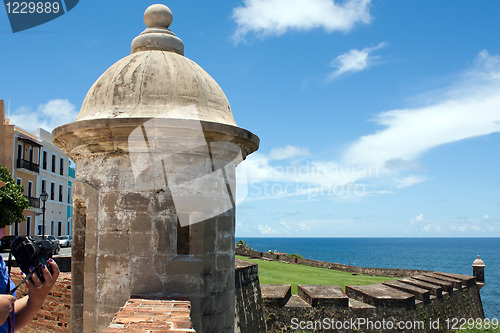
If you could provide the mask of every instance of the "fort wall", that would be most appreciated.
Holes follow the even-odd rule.
[[[256,251],[251,249],[241,248],[236,248],[236,255],[245,256],[251,258],[263,258],[277,261],[316,267],[342,271],[358,274],[362,274],[374,276],[403,277],[409,277],[415,275],[430,272],[423,270],[401,269],[387,268],[377,268],[361,267],[321,261],[287,256],[282,254],[274,254]]]
[[[479,291],[480,286],[472,276],[447,273],[418,271],[410,277],[405,273],[412,270],[392,270],[396,273],[404,276],[396,280],[391,280],[384,283],[361,286],[347,286],[344,291],[338,286],[298,285],[298,295],[291,295],[291,285],[260,285],[258,275],[258,265],[242,260],[236,259],[235,268],[235,333],[256,333],[293,331],[297,328],[307,331],[331,331],[332,325],[342,325],[341,329],[333,330],[340,332],[356,332],[388,331],[389,325],[394,332],[408,332],[451,331],[457,320],[463,318],[484,319],[484,314]],[[182,332],[195,332],[190,325],[190,302],[186,299],[153,299],[139,296],[135,296],[126,302],[116,315],[106,332],[124,332],[139,328],[146,331],[151,328],[162,329],[174,327]],[[32,324],[20,331],[23,333],[70,332],[71,275],[62,272],[57,282]],[[12,278],[16,283],[21,280],[19,268],[13,268]],[[21,287],[18,292],[18,298],[26,294],[26,287]],[[386,325],[384,330],[376,325]],[[405,325],[400,330],[397,325]]]

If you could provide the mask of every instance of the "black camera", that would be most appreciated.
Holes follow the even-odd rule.
[[[40,280],[43,282],[45,281],[42,270],[42,265],[46,266],[51,274],[53,273],[50,265],[47,260],[52,257],[53,246],[49,240],[45,239],[35,239],[30,236],[20,236],[14,240],[11,246],[11,252],[22,272],[26,274],[30,273],[30,268],[35,271]]]

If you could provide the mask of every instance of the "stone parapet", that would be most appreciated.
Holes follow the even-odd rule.
[[[445,323],[447,319],[462,318],[485,319],[478,287],[472,277],[454,274],[433,272],[425,276],[417,276],[427,281],[409,278],[388,281],[382,284],[346,286],[346,293],[338,286],[328,286],[316,285],[298,286],[298,295],[292,295],[284,305],[285,298],[282,291],[289,290],[290,285],[262,285],[263,299],[272,299],[274,302],[264,302],[267,332],[279,332],[296,329],[315,332],[330,331],[334,328],[336,332],[380,332],[385,330],[376,327],[385,323],[386,331],[391,327],[390,331],[399,332],[425,332],[434,331],[437,322],[441,323],[436,331],[450,332]],[[412,327],[398,328],[398,323],[411,323]],[[443,292],[443,288],[454,288],[453,293]],[[461,285],[461,289],[451,287],[457,283]],[[363,323],[372,325],[363,327]],[[351,324],[357,325],[354,330]]]

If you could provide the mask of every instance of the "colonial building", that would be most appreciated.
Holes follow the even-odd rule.
[[[0,100],[0,111],[1,115],[0,134],[0,164],[10,170],[13,178],[17,184],[24,186],[24,194],[30,202],[30,207],[23,212],[25,219],[25,223],[16,223],[10,226],[0,230],[0,236],[11,234],[34,234],[36,229],[35,224],[36,213],[40,211],[39,189],[37,186],[37,182],[40,170],[39,166],[41,145],[36,136],[14,125],[9,123],[9,119],[5,119],[5,109],[3,100]]]
[[[41,191],[40,193],[44,191],[49,195],[46,203],[45,230],[45,234],[58,236],[70,233],[70,220],[71,216],[68,216],[68,207],[72,206],[70,185],[74,179],[74,173],[71,181],[69,176],[70,172],[70,161],[63,151],[52,143],[52,134],[44,129],[38,128],[35,133],[41,145],[41,158],[40,171],[38,179],[38,185]],[[37,234],[42,234],[43,218],[41,215],[36,218]]]
[[[0,236],[12,234],[25,235],[41,235],[43,228],[42,202],[40,200],[40,195],[44,190],[49,196],[46,204],[45,229],[45,234],[58,236],[71,233],[72,206],[71,187],[74,177],[74,171],[70,167],[70,161],[63,151],[52,144],[52,137],[50,132],[40,128],[32,134],[9,122],[5,115],[5,108],[3,100],[0,100],[0,164],[10,170],[13,178],[17,183],[24,186],[24,194],[30,203],[30,207],[24,211],[25,221],[21,223],[15,223],[9,227],[0,230]]]

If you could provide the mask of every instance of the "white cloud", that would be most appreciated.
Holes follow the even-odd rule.
[[[419,214],[419,215],[415,217],[411,222],[410,220],[410,224],[413,225],[421,222],[425,219],[423,214]]]
[[[244,5],[233,9],[233,18],[237,25],[234,37],[236,41],[240,41],[248,34],[253,32],[260,36],[278,36],[283,34],[290,30],[301,30],[305,31],[317,28],[322,28],[328,32],[338,31],[347,32],[351,30],[356,24],[361,23],[368,24],[371,20],[371,16],[369,12],[369,7],[371,0],[346,0],[340,3],[333,0],[244,0]]]
[[[380,131],[361,137],[350,145],[336,158],[319,160],[312,156],[308,149],[289,145],[272,149],[269,154],[256,153],[251,155],[243,162],[248,173],[249,194],[252,200],[297,196],[315,200],[320,197],[331,197],[335,200],[358,200],[363,197],[371,195],[393,193],[394,189],[406,188],[429,180],[424,173],[428,170],[416,160],[428,150],[443,144],[500,131],[500,57],[490,55],[485,51],[481,51],[478,55],[473,68],[467,71],[460,81],[440,91],[439,95],[432,93],[432,102],[422,106],[384,112],[376,118],[378,123],[384,127]],[[289,159],[295,156],[308,156],[307,159]]]
[[[75,105],[71,104],[68,99],[55,99],[38,106],[37,110],[33,110],[29,107],[20,107],[10,115],[10,123],[20,127],[21,128],[28,131],[34,131],[38,128],[42,128],[50,132],[55,128],[61,125],[69,123],[74,121],[78,114]]]
[[[475,62],[475,67],[466,74],[461,81],[446,89],[437,96],[433,97],[432,103],[419,107],[387,111],[382,113],[376,118],[376,122],[385,127],[382,131],[359,138],[345,153],[345,159],[357,163],[382,166],[388,161],[396,159],[411,161],[416,159],[428,150],[440,145],[500,131],[500,61],[498,57],[492,57],[485,51],[481,51]]]
[[[451,219],[430,221],[426,221],[422,213],[409,223],[418,234],[439,234],[443,235],[448,234],[454,234],[461,233],[467,236],[483,236],[496,231],[500,230],[500,227],[497,219],[487,218],[489,219],[481,218],[474,218],[466,216],[462,216]]]
[[[288,145],[284,147],[274,148],[272,149],[268,156],[269,159],[274,160],[280,160],[287,159],[292,157],[301,156],[306,156],[310,155],[310,151],[306,148],[298,147],[290,145]]]
[[[475,66],[487,68],[485,69],[495,69],[495,67],[499,66],[500,62],[500,56],[491,56],[487,50],[481,50],[478,55],[474,61]]]
[[[261,234],[276,234],[279,232],[268,225],[262,226],[264,225],[258,225],[258,228]]]
[[[374,60],[378,57],[372,55],[372,52],[388,45],[387,43],[383,42],[376,45],[378,46],[365,48],[361,50],[353,49],[339,56],[331,62],[331,67],[337,69],[329,75],[328,79],[333,80],[345,74],[359,72],[366,69],[372,65]]]
[[[408,175],[410,176],[400,178],[396,178],[394,179],[396,187],[399,188],[405,188],[425,181],[426,177],[422,175]]]
[[[304,223],[299,223],[298,227],[298,231],[308,231],[312,228],[309,227],[311,226]]]

